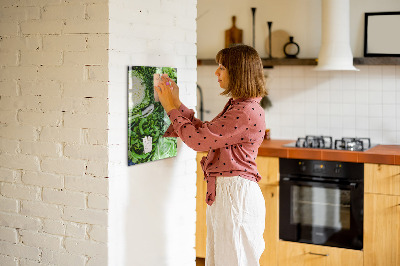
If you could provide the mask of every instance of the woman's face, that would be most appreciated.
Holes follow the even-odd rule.
[[[215,74],[218,78],[218,81],[221,88],[226,89],[228,88],[229,81],[229,77],[227,69],[222,65],[220,63],[219,65],[216,71],[215,70]]]

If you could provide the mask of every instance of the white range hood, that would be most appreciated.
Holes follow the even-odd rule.
[[[350,45],[350,5],[349,0],[322,0],[322,35],[321,33],[322,40],[321,47],[318,58],[318,65],[313,69],[318,71],[345,70],[360,71],[353,66],[353,57]]]

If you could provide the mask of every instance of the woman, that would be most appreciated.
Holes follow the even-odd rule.
[[[194,111],[187,108],[179,100],[179,89],[171,79],[165,78],[156,89],[160,100],[172,123],[164,136],[173,137],[180,137],[185,144],[197,151],[203,151],[208,150],[208,155],[202,159],[201,163],[207,183],[207,190],[206,201],[208,205],[206,213],[207,231],[206,265],[228,266],[248,266],[259,265],[259,259],[265,247],[263,236],[265,221],[265,201],[257,183],[261,178],[258,172],[255,161],[259,147],[264,139],[265,129],[264,111],[259,104],[262,96],[266,94],[262,63],[258,53],[251,47],[244,45],[240,45],[220,50],[216,57],[216,61],[219,65],[215,73],[218,78],[219,85],[223,90],[222,95],[226,95],[231,97],[220,114],[215,117],[211,122],[203,122],[198,119],[194,118]]]

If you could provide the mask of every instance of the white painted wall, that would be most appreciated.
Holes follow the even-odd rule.
[[[108,109],[107,88],[108,66],[108,9],[106,1],[75,1],[68,3],[61,1],[6,1],[0,1],[0,191],[0,265],[106,265],[107,257],[108,184],[107,173],[108,158],[107,137],[107,117]]]
[[[109,134],[108,139],[110,151],[109,162],[110,189],[109,242],[109,265],[144,265],[149,266],[172,265],[195,265],[195,220],[196,168],[195,153],[178,140],[178,157],[127,167],[127,66],[132,65],[165,66],[177,67],[178,81],[182,101],[189,107],[193,108],[196,104],[196,0],[163,0],[139,1],[110,0],[109,91]]]
[[[305,0],[301,1],[281,0],[252,0],[248,1],[232,0],[223,0],[219,1],[207,0],[199,2],[198,9],[198,58],[215,58],[216,52],[224,47],[225,41],[224,32],[231,27],[232,23],[231,16],[236,15],[236,26],[243,30],[243,44],[252,45],[252,7],[256,7],[255,18],[255,47],[262,57],[267,57],[266,51],[268,31],[267,21],[273,21],[272,31],[283,30],[294,36],[295,41],[301,46],[301,57],[310,57],[315,54],[315,50],[319,49],[320,31],[321,25],[315,22],[320,20],[321,0]]]
[[[400,144],[400,66],[358,66],[360,72],[333,71],[327,72],[314,72],[311,66],[277,66],[272,69],[266,69],[267,83],[273,107],[266,112],[266,122],[271,131],[272,139],[295,139],[306,134],[320,134],[331,135],[335,138],[348,137],[370,137],[373,143],[388,144]],[[224,47],[223,31],[230,27],[230,18],[233,14],[237,16],[238,27],[248,31],[244,41],[251,46],[251,6],[257,7],[256,18],[265,17],[265,21],[270,20],[274,21],[274,25],[283,25],[274,29],[283,29],[292,32],[301,47],[300,57],[317,57],[320,45],[320,1],[263,1],[223,1],[200,1],[198,7],[198,58],[214,58],[217,51]],[[400,9],[400,2],[391,0],[377,1],[350,0],[351,17],[350,21],[351,27],[350,33],[352,50],[355,57],[362,57],[363,49],[364,12],[395,11]],[[227,99],[219,95],[220,89],[214,75],[216,66],[199,66],[198,71],[198,83],[204,91],[204,109],[211,112],[205,115],[205,120],[211,120],[223,107]],[[261,21],[259,26],[266,28],[256,33],[256,48],[262,56],[266,56],[263,44],[268,35],[261,36],[267,29],[265,22]],[[257,33],[260,38],[257,42]],[[214,29],[210,28],[213,23]]]
[[[295,41],[300,45],[300,51],[299,58],[317,58],[321,41],[321,0],[304,0],[300,1],[284,0],[250,0],[246,1],[234,0],[204,0],[199,2],[198,7],[198,59],[214,58],[217,51],[223,48],[225,43],[224,36],[224,31],[231,27],[231,16],[236,15],[237,19],[236,23],[237,27],[243,30],[243,42],[248,45],[252,45],[252,15],[251,8],[256,7],[255,19],[256,33],[255,32],[256,43],[255,47],[262,57],[267,57],[266,48],[268,44],[268,30],[267,21],[273,21],[272,31],[282,30],[293,36]],[[350,0],[350,38],[352,51],[355,57],[363,57],[364,29],[364,12],[400,11],[400,2],[397,0],[384,0],[380,1],[370,0]]]

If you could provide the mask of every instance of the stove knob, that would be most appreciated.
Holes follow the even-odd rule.
[[[305,163],[300,161],[299,163],[299,167],[300,171],[304,171],[303,172],[306,170],[306,166]]]
[[[336,165],[334,172],[337,174],[341,173],[342,167],[342,166],[343,165],[340,164]]]

